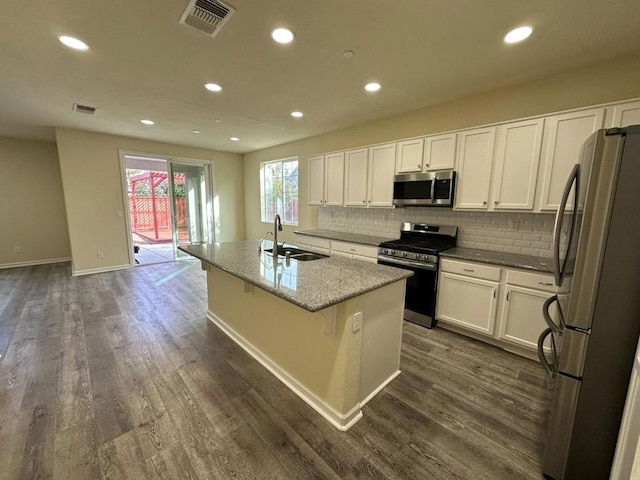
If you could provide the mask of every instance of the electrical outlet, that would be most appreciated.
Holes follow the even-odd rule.
[[[517,220],[509,220],[509,224],[510,230],[516,230],[516,232],[519,228],[519,221]]]
[[[97,258],[101,258],[100,259],[104,258],[104,252],[102,251],[97,251]]]
[[[361,329],[362,325],[362,312],[358,312],[353,315],[352,328],[353,333],[357,332]]]
[[[18,254],[21,253],[21,247],[19,246],[14,246],[13,249],[14,254]]]

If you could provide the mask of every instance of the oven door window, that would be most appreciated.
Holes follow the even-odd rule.
[[[424,181],[394,182],[394,199],[411,200],[431,200],[431,188],[432,180],[426,180]]]

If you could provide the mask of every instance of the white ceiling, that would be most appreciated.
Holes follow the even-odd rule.
[[[0,0],[0,135],[53,140],[53,125],[237,152],[249,152],[511,84],[521,82],[640,51],[640,2],[636,0],[605,2],[601,0],[324,0],[226,0],[236,11],[215,39],[178,24],[188,0],[35,0],[28,2]],[[507,31],[526,23],[536,28],[530,40],[509,46],[501,41]],[[294,43],[284,46],[272,42],[268,32],[279,26],[289,27],[297,34]],[[76,52],[60,45],[58,35],[76,36],[91,45],[88,52]],[[95,116],[74,113],[73,102],[99,107]],[[363,85],[378,80],[383,89],[374,94],[364,92]],[[210,81],[222,85],[222,93],[210,93],[202,87]],[[297,120],[288,115],[295,110],[302,110],[306,117]],[[146,118],[157,122],[150,128],[139,121]],[[354,50],[353,58],[342,57],[344,50]],[[240,142],[229,141],[230,136],[240,137]]]

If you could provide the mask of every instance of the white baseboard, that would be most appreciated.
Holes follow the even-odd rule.
[[[365,405],[381,391],[393,380],[402,373],[398,370],[395,372],[386,380],[370,394],[360,403],[361,408]]]
[[[132,268],[131,264],[125,264],[123,265],[119,265],[107,267],[93,269],[77,270],[72,270],[72,276],[79,276],[91,274],[102,273],[120,270]]]
[[[67,262],[71,261],[71,257],[64,257],[58,258],[37,260],[22,262],[14,262],[10,263],[0,264],[0,269],[12,268],[28,266],[41,265],[47,264]]]
[[[225,322],[208,309],[207,314],[207,318],[217,326],[229,337],[275,376],[306,403],[340,431],[346,431],[358,421],[362,417],[361,404],[357,404],[348,412],[344,414],[337,411],[317,396],[294,378],[287,372],[273,362],[257,348],[244,338],[224,323]],[[374,397],[376,392],[369,397]],[[391,377],[385,384],[392,379]]]

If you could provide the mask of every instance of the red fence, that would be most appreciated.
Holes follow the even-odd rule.
[[[155,197],[155,216],[154,213],[154,203],[151,197],[129,197],[129,211],[131,227],[134,232],[155,232],[154,237],[158,239],[157,230],[172,230],[170,197]],[[176,215],[179,228],[187,226],[187,208],[185,198],[176,198]]]

